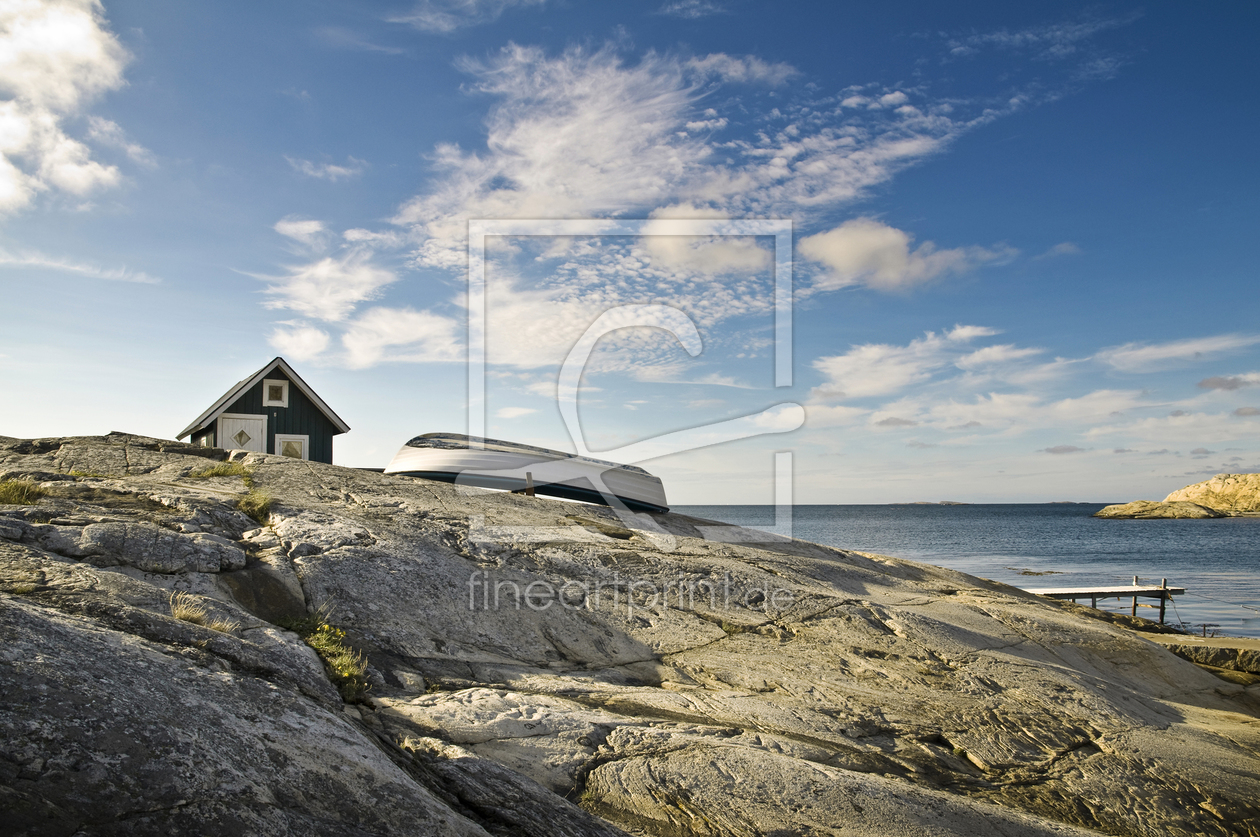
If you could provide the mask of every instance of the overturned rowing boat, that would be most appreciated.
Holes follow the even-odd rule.
[[[449,433],[431,433],[415,437],[403,445],[383,473],[421,477],[464,485],[520,491],[531,486],[536,493],[572,500],[610,505],[621,504],[633,511],[666,512],[668,507],[661,480],[643,469],[528,445]]]

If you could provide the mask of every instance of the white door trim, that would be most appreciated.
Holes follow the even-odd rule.
[[[220,446],[229,449],[242,449],[254,452],[267,453],[267,415],[222,413],[216,421],[216,440],[224,444]],[[228,447],[238,444],[225,430],[223,419],[228,419],[238,423],[250,422],[259,427],[257,435],[245,430],[251,437],[244,447]],[[237,429],[245,429],[243,426]]]

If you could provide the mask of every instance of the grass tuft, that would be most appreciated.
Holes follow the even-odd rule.
[[[210,622],[205,626],[210,629],[221,633],[230,634],[234,634],[241,627],[239,622],[233,620],[217,619]]]
[[[357,702],[366,695],[370,687],[366,677],[367,664],[361,653],[352,649],[344,644],[345,631],[325,623],[304,639],[317,652],[342,696],[348,702]]]
[[[262,525],[266,525],[269,519],[272,499],[269,495],[252,488],[237,504],[237,509]]]
[[[353,703],[361,701],[368,693],[370,685],[366,677],[367,663],[360,652],[356,651],[345,644],[345,631],[330,624],[327,620],[332,608],[330,602],[326,602],[312,613],[301,619],[281,621],[275,624],[299,634],[308,645],[314,649],[323,662],[330,678],[346,702]]]
[[[228,462],[224,461],[189,473],[187,477],[196,479],[216,477],[234,476],[249,477],[251,470],[239,462]]]
[[[37,588],[37,584],[26,582],[15,584],[11,589],[11,593],[18,595],[27,595],[34,592]]]
[[[172,616],[180,620],[226,634],[234,634],[240,627],[240,623],[225,619],[211,619],[206,606],[186,591],[172,594],[170,601],[170,608]]]
[[[15,505],[32,505],[48,493],[30,480],[19,479],[0,480],[0,504]]]
[[[206,607],[195,599],[191,594],[184,592],[179,592],[172,595],[170,599],[170,608],[171,614],[174,618],[197,625],[206,626],[208,619],[208,612]]]

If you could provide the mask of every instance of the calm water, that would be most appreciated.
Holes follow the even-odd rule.
[[[1163,576],[1173,585],[1188,589],[1167,612],[1167,622],[1184,624],[1201,633],[1203,623],[1216,623],[1207,629],[1224,635],[1260,637],[1260,518],[1231,518],[1215,520],[1099,520],[1090,516],[1103,505],[1073,504],[1009,504],[1001,505],[881,505],[795,506],[792,533],[796,538],[842,548],[887,554],[961,571],[1020,587],[1067,587],[1130,583],[1137,574],[1143,583],[1158,584]],[[678,506],[671,511],[754,528],[774,526],[773,506]],[[1099,602],[1101,608],[1128,613],[1129,600]],[[1157,610],[1139,607],[1139,616],[1158,619]],[[1055,573],[1035,577],[1030,572]]]

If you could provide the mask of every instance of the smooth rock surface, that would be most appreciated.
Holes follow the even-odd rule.
[[[1219,510],[1234,513],[1260,513],[1260,474],[1219,474],[1210,479],[1172,492],[1165,498],[1165,502],[1185,501],[1195,503]]]
[[[30,507],[0,506],[0,768],[6,774],[0,814],[23,834],[205,833],[334,834],[951,835],[1260,835],[1260,721],[1256,697],[1118,626],[1003,585],[912,562],[779,539],[678,515],[615,515],[611,510],[254,454],[234,454],[275,502],[269,526],[260,527],[233,508],[246,489],[239,478],[191,479],[187,474],[223,453],[113,433],[109,437],[0,441],[0,471],[41,475],[49,496]],[[366,704],[345,708],[311,649],[270,621],[321,607],[366,657],[373,689]],[[238,627],[223,634],[171,618],[168,601],[183,590]],[[210,555],[198,534],[211,536],[219,557],[154,562],[153,555]],[[83,537],[96,524],[123,536]]]
[[[1260,474],[1218,474],[1209,480],[1194,484],[1170,493],[1162,502],[1142,501],[1107,506],[1093,516],[1102,518],[1145,519],[1176,518],[1217,518],[1242,515],[1260,514]]]
[[[1095,513],[1094,517],[1124,519],[1207,519],[1229,517],[1227,513],[1194,502],[1182,501],[1171,502],[1136,501],[1125,504],[1110,505]]]

